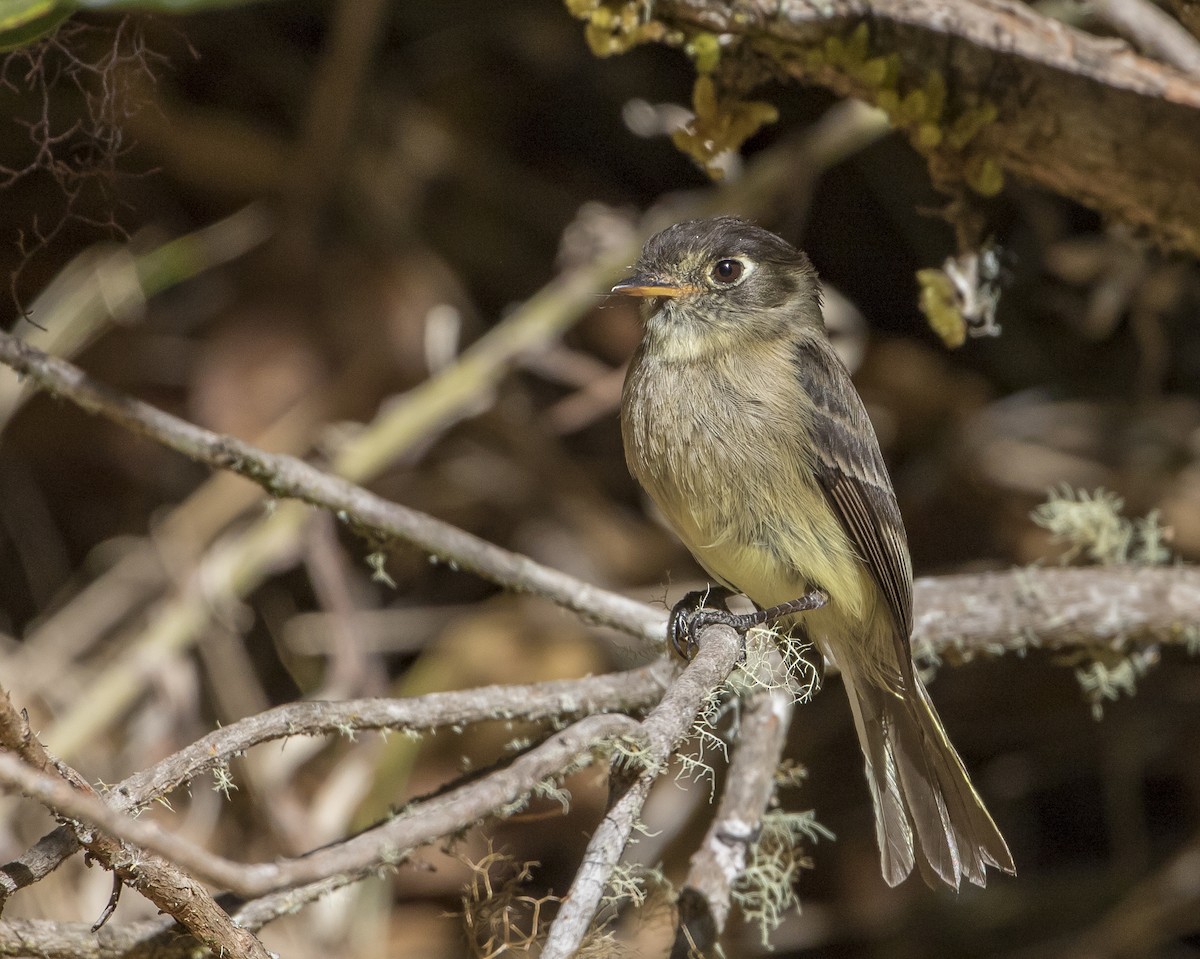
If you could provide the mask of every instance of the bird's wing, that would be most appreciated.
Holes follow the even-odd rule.
[[[910,670],[909,639],[912,627],[912,570],[906,535],[893,488],[872,426],[857,391],[852,387],[846,370],[827,340],[807,339],[798,344],[794,358],[798,378],[814,404],[812,439],[815,446],[814,473],[850,538],[886,598],[903,645],[902,670]]]

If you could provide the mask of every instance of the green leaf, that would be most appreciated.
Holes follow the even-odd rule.
[[[54,0],[0,0],[0,52],[10,51],[33,42],[54,32],[71,14],[71,7]]]

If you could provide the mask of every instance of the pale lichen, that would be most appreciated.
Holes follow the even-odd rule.
[[[800,907],[795,882],[802,869],[811,868],[811,862],[801,844],[804,839],[813,844],[822,838],[831,840],[835,838],[828,829],[816,822],[813,812],[785,812],[776,810],[768,813],[763,817],[759,839],[751,845],[745,870],[734,885],[732,898],[738,905],[745,920],[758,926],[763,946],[770,947],[770,936],[781,923],[790,909]]]
[[[1093,493],[1064,486],[1050,492],[1047,501],[1035,510],[1031,517],[1036,524],[1048,530],[1055,539],[1068,547],[1061,559],[1065,564],[1082,556],[1092,562],[1104,565],[1161,565],[1169,560],[1171,554],[1164,544],[1168,533],[1160,524],[1158,511],[1154,510],[1142,518],[1131,519],[1121,516],[1125,501],[1117,494],[1100,488]]]

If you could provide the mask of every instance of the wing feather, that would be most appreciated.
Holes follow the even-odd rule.
[[[811,428],[816,452],[815,475],[854,545],[886,599],[903,645],[902,668],[907,671],[910,659],[908,640],[912,627],[912,569],[903,522],[873,428],[858,393],[850,383],[849,374],[827,341],[807,338],[797,345],[795,357],[796,373],[815,406]]]

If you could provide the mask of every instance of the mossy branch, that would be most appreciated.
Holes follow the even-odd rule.
[[[594,49],[611,54],[636,43],[657,42],[688,48],[697,34],[717,37],[723,59],[758,58],[763,76],[778,73],[880,106],[928,159],[932,175],[944,185],[966,184],[977,194],[991,196],[1001,189],[1005,174],[1016,175],[1147,231],[1159,244],[1200,254],[1200,91],[1200,77],[1140,55],[1122,41],[1094,36],[1055,20],[1016,0],[741,0],[659,0],[654,4],[569,0],[570,10],[589,21],[588,34]]]

